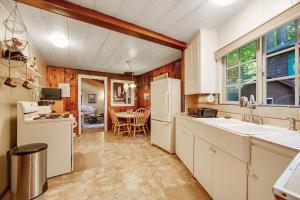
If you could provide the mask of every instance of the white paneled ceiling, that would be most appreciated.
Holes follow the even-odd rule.
[[[31,38],[38,50],[43,56],[48,65],[68,67],[89,70],[122,73],[126,71],[131,71],[125,62],[131,60],[133,71],[137,74],[141,74],[180,58],[180,51],[160,45],[115,32],[45,11],[25,5],[19,3],[18,7]],[[223,22],[229,19],[239,9],[251,0],[238,0],[230,6],[225,7],[221,7],[216,4],[214,0],[104,0],[71,0],[72,2],[136,24],[153,30],[172,37],[182,41],[187,41],[201,28],[216,28]],[[58,48],[53,45],[50,40],[50,36],[55,33],[63,34],[69,41],[69,45],[65,48]],[[0,0],[1,3],[6,7],[8,11],[12,9],[15,3],[13,0]]]

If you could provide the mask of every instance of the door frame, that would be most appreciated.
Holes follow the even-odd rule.
[[[108,89],[107,80],[108,78],[103,76],[99,76],[82,74],[78,74],[78,111],[78,128],[79,136],[81,133],[81,96],[81,85],[82,79],[93,79],[100,80],[104,81],[104,131],[107,132],[108,128],[107,112],[108,96]]]

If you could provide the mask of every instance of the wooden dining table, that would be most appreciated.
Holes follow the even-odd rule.
[[[126,119],[128,121],[132,121],[130,120],[134,118],[134,113],[132,112],[117,112],[116,115],[118,118]]]
[[[131,126],[132,120],[134,117],[134,113],[132,112],[117,112],[116,114],[117,118],[121,119],[125,119],[126,121],[129,125],[130,126]],[[130,129],[130,135],[131,133],[131,127]]]

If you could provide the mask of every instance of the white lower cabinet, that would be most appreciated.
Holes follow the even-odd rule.
[[[275,200],[272,190],[273,186],[282,173],[286,168],[290,162],[291,162],[292,158],[282,154],[253,145],[251,148],[251,162],[249,166],[248,189],[248,200]]]
[[[247,200],[247,164],[243,162],[221,150],[217,149],[213,149],[214,153],[213,172],[213,193],[212,197],[216,200]]]
[[[180,159],[190,171],[192,174],[193,172],[193,162],[194,142],[194,136],[193,132],[189,129],[182,126],[178,124],[176,124],[176,148],[176,153],[177,155]]]
[[[213,171],[213,166],[214,154],[211,150],[209,143],[208,143],[197,136],[195,136],[194,151],[194,175],[195,177],[201,184],[211,196],[213,195],[212,191]]]
[[[194,175],[199,182],[206,190],[214,200],[275,200],[272,189],[276,181],[287,167],[297,153],[297,151],[257,139],[251,137],[251,143],[242,143],[246,140],[235,140],[231,137],[232,141],[241,141],[241,143],[235,143],[233,144],[243,146],[248,150],[241,152],[238,150],[244,148],[232,148],[232,146],[224,145],[219,141],[226,142],[216,135],[211,129],[207,129],[207,125],[198,124],[196,125],[184,119],[176,118],[176,153],[181,160]],[[250,159],[244,160],[236,155],[247,154]],[[218,133],[228,135],[224,130],[220,129]]]
[[[216,200],[247,200],[247,165],[243,162],[230,155],[219,149],[213,146],[204,140],[197,136],[196,135],[194,146],[194,176],[212,197]]]

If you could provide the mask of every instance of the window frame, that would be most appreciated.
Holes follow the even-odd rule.
[[[236,101],[228,101],[227,98],[227,87],[230,86],[238,86],[238,95],[239,97],[240,98],[242,86],[251,83],[250,81],[247,81],[243,83],[241,83],[241,66],[242,66],[249,63],[256,62],[256,78],[254,82],[256,86],[256,95],[257,93],[257,78],[258,70],[257,72],[258,60],[257,62],[258,56],[258,52],[259,44],[258,40],[254,40],[246,44],[235,50],[234,51],[238,50],[254,42],[256,42],[256,58],[254,59],[252,59],[242,63],[240,61],[240,56],[239,54],[238,64],[228,67],[227,66],[227,55],[233,51],[232,51],[227,54],[223,58],[223,59],[222,63],[224,72],[223,73],[223,92],[224,90],[223,98],[223,102],[225,102],[225,104],[237,104],[239,101],[239,99]],[[231,69],[236,67],[238,67],[238,83],[231,84],[227,84],[227,72],[230,68]]]
[[[294,46],[279,51],[271,54],[267,55],[266,44],[265,39],[266,41],[266,34],[262,37],[264,45],[263,52],[263,62],[264,60],[263,71],[262,75],[263,77],[263,100],[262,105],[274,107],[275,106],[282,106],[286,107],[293,106],[299,106],[299,46],[300,48],[299,41],[299,28],[298,23],[299,19],[294,19],[296,20],[292,20],[295,24],[295,39],[294,37],[295,42]],[[293,79],[295,84],[295,105],[275,104],[267,104],[267,85],[269,82],[281,80],[291,80],[289,79]],[[270,79],[267,79],[267,59],[278,55],[281,55],[290,51],[294,51],[295,55],[295,75],[289,76],[278,77]],[[285,24],[288,24],[292,22],[289,22]],[[282,26],[285,25],[284,23]]]
[[[267,55],[266,44],[266,37],[269,32],[260,37],[256,40],[251,41],[256,41],[256,59],[251,60],[244,63],[240,63],[240,57],[238,64],[227,68],[227,55],[233,51],[227,53],[222,59],[222,79],[221,104],[238,104],[239,100],[237,101],[227,101],[227,87],[230,86],[238,85],[239,93],[238,93],[240,98],[242,85],[246,83],[241,83],[240,78],[241,78],[240,69],[241,65],[251,62],[256,61],[256,81],[255,79],[256,87],[256,100],[258,105],[274,107],[300,107],[300,101],[299,97],[300,93],[299,89],[300,89],[300,53],[300,38],[299,40],[300,32],[300,17],[299,19],[295,19],[285,24],[289,24],[293,21],[295,24],[295,42],[294,46],[279,51],[271,54]],[[293,78],[295,83],[295,105],[273,104],[267,104],[267,83],[272,81],[281,80],[287,80]],[[289,76],[279,77],[271,79],[267,79],[267,58],[273,57],[291,51],[292,49],[295,53],[295,75]],[[227,70],[238,66],[239,68],[239,72],[238,83],[232,84],[227,85]],[[237,49],[238,50],[252,42],[248,42],[248,43],[242,46]],[[279,29],[276,27],[273,31]]]

